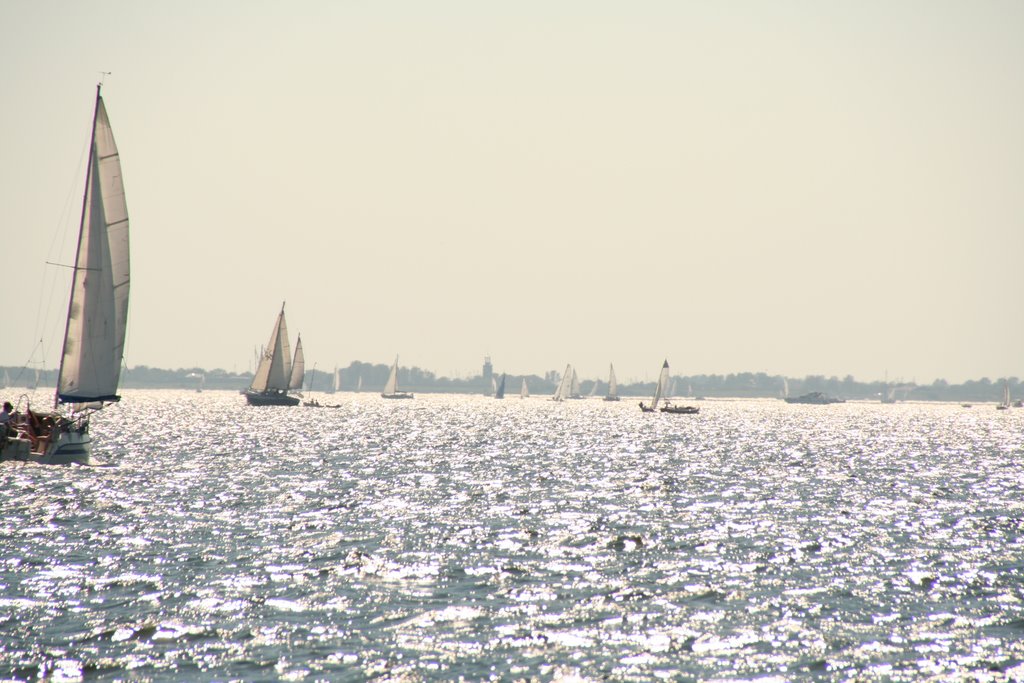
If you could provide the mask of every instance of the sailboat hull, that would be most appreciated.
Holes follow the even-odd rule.
[[[398,392],[400,393],[382,393],[380,397],[387,399],[413,399],[414,395],[410,393]]]
[[[248,405],[253,406],[299,406],[300,398],[282,393],[270,392],[246,392],[245,394]]]
[[[69,431],[59,432],[56,441],[49,443],[44,452],[35,452],[31,450],[31,443],[28,439],[16,438],[8,438],[0,449],[0,461],[7,460],[45,464],[62,465],[78,464],[83,465],[91,465],[91,448],[92,440],[88,432]]]

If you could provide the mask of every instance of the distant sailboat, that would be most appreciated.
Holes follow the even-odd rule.
[[[494,395],[496,399],[502,399],[504,398],[506,382],[506,375],[503,373],[497,387]]]
[[[193,372],[185,376],[188,378],[197,380],[195,392],[202,393],[204,387],[205,381],[205,375],[202,373],[198,373]]]
[[[647,407],[641,401],[640,406],[642,412],[655,412],[658,408],[659,402],[664,398],[665,388],[670,385],[670,376],[669,365],[665,359],[658,380],[656,384],[655,391],[651,406]],[[667,402],[660,408],[660,412],[666,413],[683,414],[695,414],[699,412],[699,408],[688,406],[674,406]]]
[[[355,392],[358,393],[360,392],[362,388],[363,380],[362,375],[359,375],[357,379],[357,383],[356,385]]]
[[[335,393],[340,391],[340,374],[339,370],[336,365],[333,372],[332,380],[332,384],[329,393]]]
[[[641,401],[640,406],[642,412],[655,412],[663,396],[665,388],[669,381],[669,366],[666,359],[661,369],[657,382],[656,382],[654,395],[650,406],[645,406]]]
[[[399,391],[397,379],[398,369],[398,358],[397,355],[390,372],[389,377],[381,395],[385,399],[410,399],[414,398],[414,394]]]
[[[1010,397],[1010,393],[1008,381],[1004,379],[1003,393],[1003,397],[1001,401],[997,406],[997,410],[1005,410],[1009,408],[1011,404]]]
[[[577,374],[574,368],[572,370],[572,375],[569,398],[576,399],[582,399],[580,382]]]
[[[117,394],[126,332],[130,278],[128,217],[119,154],[98,84],[96,95],[80,228],[53,412],[41,413],[27,408],[25,417],[34,433],[26,431],[27,438],[0,437],[0,459],[13,458],[51,464],[91,464],[90,415],[108,403],[121,400]],[[64,412],[56,410],[62,405],[70,408]]]
[[[520,392],[520,398],[524,399],[529,397],[529,392],[528,388],[527,379],[523,377]]]
[[[295,375],[290,357],[290,348],[284,311],[284,303],[273,328],[269,342],[265,347],[255,375],[245,394],[248,404],[252,406],[297,406],[300,398],[288,395],[289,389],[293,388]],[[301,339],[296,348],[296,362],[304,371],[304,360],[301,353]],[[301,375],[297,388],[301,388]]]
[[[595,380],[592,385],[591,389],[588,394],[588,398],[591,398],[595,396],[599,385],[599,380]]]
[[[559,402],[571,397],[571,391],[574,372],[571,364],[568,364],[564,372],[553,396],[552,400]]]
[[[609,378],[608,383],[609,385],[607,394],[604,398],[605,401],[620,401],[617,390],[617,381],[613,367],[610,363]]]

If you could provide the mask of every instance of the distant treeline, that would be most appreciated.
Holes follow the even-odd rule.
[[[926,385],[907,383],[858,382],[851,375],[843,378],[813,375],[801,378],[790,378],[762,373],[739,373],[726,375],[680,375],[673,378],[671,395],[678,397],[779,398],[787,388],[790,396],[816,391],[851,400],[879,400],[887,394],[896,400],[921,401],[992,402],[1001,400],[1004,382],[1009,384],[1011,396],[1015,399],[1024,398],[1024,387],[1016,377],[995,380],[984,378],[953,385],[941,379]],[[137,366],[122,370],[121,388],[241,390],[249,385],[253,373],[234,373],[219,369],[186,368],[173,370]],[[415,367],[402,367],[399,371],[399,386],[401,390],[424,393],[490,393],[491,382],[480,375],[464,379],[439,377],[432,372]],[[361,391],[379,392],[386,382],[390,369],[388,365],[356,361],[338,371],[341,391],[354,391],[361,384]],[[57,370],[40,370],[12,367],[0,367],[0,393],[13,394],[17,389],[39,386],[55,387]],[[556,370],[541,375],[525,375],[530,395],[554,394],[560,376]],[[333,373],[316,369],[305,372],[305,391],[328,392],[334,388]],[[654,381],[645,383],[619,384],[619,395],[641,397],[653,395]],[[603,396],[607,391],[607,382],[588,380],[581,380],[581,394]],[[510,396],[519,394],[524,375],[506,375],[506,393]],[[493,376],[500,381],[501,373],[496,371]]]

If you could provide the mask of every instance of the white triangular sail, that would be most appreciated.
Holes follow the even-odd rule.
[[[527,379],[524,377],[522,381],[520,393],[520,398],[526,398],[529,396],[529,392],[528,388]]]
[[[56,403],[80,403],[118,400],[117,391],[122,361],[127,321],[130,275],[128,218],[119,156],[103,101],[98,87],[89,162],[77,253],[60,369],[58,377]]]
[[[391,368],[389,376],[383,391],[384,394],[396,394],[397,392],[398,357],[397,356]]]
[[[609,380],[609,387],[608,389],[607,398],[612,399],[618,398],[617,389],[617,381],[613,367],[610,363]]]
[[[339,368],[335,367],[333,375],[333,383],[332,387],[334,392],[340,391],[341,385],[340,377],[340,373]]]
[[[1004,381],[1003,396],[1000,406],[1004,408],[1009,408],[1011,404],[1010,397],[1010,391],[1008,381]]]
[[[294,357],[292,364],[290,376],[289,387],[289,391],[301,391],[303,386],[304,376],[304,354],[301,339],[301,335],[298,336],[296,345]]]
[[[284,311],[284,304],[274,326],[268,343],[265,347],[255,375],[249,389],[254,392],[262,393],[268,391],[286,392],[289,388],[291,375],[290,346],[288,337]]]
[[[553,401],[561,401],[570,397],[571,388],[573,373],[573,369],[571,364],[567,364],[566,370],[563,374],[553,397]]]
[[[575,398],[581,398],[581,391],[580,382],[577,373],[573,367],[572,374],[572,378],[570,392],[570,397]]]
[[[662,367],[656,386],[651,408],[656,409],[665,392],[665,388],[669,382],[669,366],[666,359]]]

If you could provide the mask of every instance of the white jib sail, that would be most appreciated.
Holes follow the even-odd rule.
[[[97,91],[93,135],[78,246],[57,393],[59,402],[80,402],[116,400],[126,331],[130,276],[128,218],[119,156],[103,101]]]
[[[608,397],[617,397],[617,380],[615,375],[613,366],[610,364],[609,382]]]
[[[298,336],[296,345],[293,363],[292,364],[288,389],[294,391],[301,391],[304,379],[304,355],[301,340],[301,335]]]

